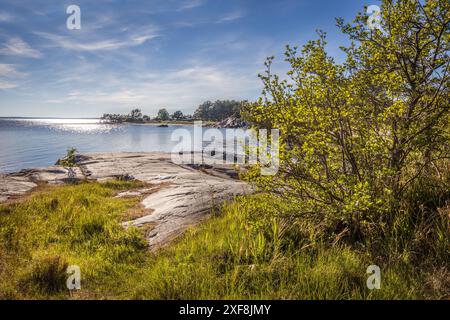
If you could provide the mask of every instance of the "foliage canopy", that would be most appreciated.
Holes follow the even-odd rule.
[[[340,65],[326,53],[326,34],[319,31],[318,39],[307,43],[303,48],[286,46],[285,59],[291,66],[286,80],[270,72],[274,57],[268,58],[265,64],[268,70],[260,76],[264,85],[263,96],[255,103],[246,103],[243,112],[244,118],[257,127],[281,129],[281,169],[276,177],[260,177],[254,172],[248,176],[262,187],[297,203],[300,214],[314,216],[319,222],[334,226],[334,230],[358,239],[366,233],[375,229],[381,233],[403,213],[402,200],[410,192],[413,185],[430,174],[437,175],[442,190],[449,190],[449,185],[438,168],[440,163],[449,157],[449,41],[450,3],[446,0],[429,0],[424,3],[412,0],[384,1],[381,5],[381,30],[368,30],[366,16],[360,13],[351,24],[337,18],[338,27],[352,40],[350,46],[342,48],[348,58]]]

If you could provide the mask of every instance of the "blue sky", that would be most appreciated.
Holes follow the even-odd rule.
[[[275,55],[278,59],[275,68],[281,73],[287,70],[282,55],[285,44],[300,45],[316,37],[315,31],[318,27],[328,33],[329,52],[338,59],[343,59],[339,49],[346,41],[335,26],[335,16],[350,20],[367,5],[378,4],[378,0],[312,0],[184,0],[78,1],[0,0],[0,116],[96,117],[106,112],[126,113],[133,107],[141,107],[145,114],[155,115],[159,108],[166,107],[170,111],[181,110],[186,113],[192,113],[196,106],[205,100],[226,99],[256,99],[262,90],[257,74],[262,71],[265,57]],[[68,30],[66,8],[73,3],[81,8],[81,30]]]

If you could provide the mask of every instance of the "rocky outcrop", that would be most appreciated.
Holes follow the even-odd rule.
[[[234,116],[231,116],[221,121],[214,125],[214,127],[219,128],[243,128],[247,127],[247,123],[241,120],[241,119]]]
[[[37,184],[31,181],[27,177],[8,175],[0,175],[0,202],[2,202],[12,198],[20,196],[28,192],[37,186]]]
[[[40,183],[61,184],[67,182],[68,175],[67,169],[56,165],[45,168],[37,169],[27,169],[16,173],[6,174],[0,174],[0,202],[2,202],[20,197],[36,188]],[[81,178],[83,175],[80,168],[74,168],[76,175]]]
[[[148,214],[131,221],[126,222],[124,226],[149,226],[147,237],[151,250],[163,246],[179,235],[188,227],[198,223],[207,217],[212,208],[234,197],[251,191],[248,185],[236,179],[236,174],[231,166],[223,165],[212,166],[196,165],[179,165],[172,162],[169,154],[165,153],[93,153],[77,158],[76,178],[103,181],[120,177],[131,177],[147,183],[152,187],[146,187],[141,190],[125,192],[119,196],[142,196],[142,203]],[[58,183],[64,183],[67,178],[67,170],[59,166],[41,169],[25,170],[18,173],[0,176],[0,201],[26,193],[33,189],[39,182]],[[195,154],[191,156],[198,160],[201,154]]]

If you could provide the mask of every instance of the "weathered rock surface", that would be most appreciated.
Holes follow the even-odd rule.
[[[142,204],[148,210],[148,214],[126,223],[125,225],[143,226],[148,225],[153,226],[148,233],[148,241],[151,249],[159,248],[182,233],[188,226],[196,224],[203,220],[214,207],[227,200],[231,200],[234,196],[250,192],[250,187],[243,182],[235,179],[236,174],[231,166],[223,165],[204,166],[200,165],[179,165],[172,162],[169,154],[165,153],[91,153],[80,157],[76,171],[78,178],[102,181],[125,176],[134,178],[152,185],[141,190],[125,191],[117,196],[143,196]],[[26,193],[33,189],[39,182],[58,183],[64,183],[67,178],[67,171],[58,165],[46,168],[26,170],[14,174],[0,175],[0,201]],[[196,160],[202,155],[194,154]]]
[[[0,175],[0,203],[14,197],[22,195],[27,192],[36,187],[37,185],[29,180],[28,178],[19,176],[7,175]]]
[[[213,127],[220,128],[244,128],[248,126],[248,124],[241,119],[236,117],[237,116],[231,116],[227,118],[221,121],[220,121],[214,125],[213,126]]]

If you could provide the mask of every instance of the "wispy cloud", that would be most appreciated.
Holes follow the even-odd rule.
[[[46,103],[53,104],[62,104],[66,101],[62,99],[49,99],[45,101]]]
[[[69,93],[65,100],[68,101],[73,101],[89,103],[93,104],[98,103],[124,104],[140,103],[146,99],[145,95],[139,93],[135,90],[125,89],[113,92],[109,91],[103,91],[97,90],[93,92],[82,92],[84,93],[77,92],[73,92]]]
[[[14,65],[10,64],[0,64],[0,77],[7,77],[11,78],[16,77],[23,77],[27,75],[26,73],[18,71]]]
[[[216,22],[220,23],[229,22],[237,20],[242,18],[246,15],[242,12],[240,11],[236,11],[225,15]]]
[[[41,37],[51,41],[55,46],[71,50],[84,51],[114,50],[123,48],[136,46],[141,45],[150,40],[159,36],[154,30],[150,30],[145,32],[129,34],[122,39],[113,38],[109,39],[101,40],[92,40],[88,42],[76,42],[73,38],[45,32],[35,32],[35,34]]]
[[[206,1],[204,0],[186,0],[181,3],[181,4],[177,9],[177,11],[181,11],[188,10],[198,7],[202,6]]]
[[[0,11],[0,22],[10,22],[14,20],[14,16],[12,14],[5,12]]]
[[[23,115],[52,115],[95,116],[104,112],[125,112],[131,106],[139,106],[149,115],[165,105],[169,110],[180,109],[184,112],[192,112],[196,105],[208,99],[254,99],[260,94],[261,84],[256,74],[264,70],[263,62],[268,55],[281,56],[284,43],[302,44],[319,26],[329,32],[331,42],[335,41],[337,47],[341,39],[335,31],[334,15],[348,17],[346,13],[361,10],[364,0],[346,1],[332,10],[323,10],[323,1],[310,1],[288,0],[276,2],[271,1],[163,0],[134,1],[127,2],[114,0],[95,1],[81,0],[72,2],[61,1],[56,6],[54,1],[0,0],[0,94],[0,116],[15,113]],[[77,3],[82,9],[82,30],[67,30],[65,7],[71,3]],[[285,64],[274,62],[274,73],[283,74]],[[291,30],[303,30],[300,34]],[[277,27],[269,28],[268,23]]]
[[[19,86],[16,82],[18,79],[26,77],[28,74],[17,70],[15,65],[9,64],[0,64],[0,90],[15,88]]]
[[[54,97],[47,103],[61,104],[107,105],[111,108],[118,106],[128,107],[132,105],[140,105],[145,112],[150,114],[165,105],[171,112],[178,108],[184,112],[191,112],[194,107],[205,100],[217,99],[219,97],[225,99],[244,99],[248,90],[256,90],[259,86],[259,82],[253,71],[244,70],[231,66],[194,64],[183,68],[176,68],[169,70],[154,70],[148,73],[138,73],[128,75],[116,82],[115,77],[120,77],[120,75],[105,76],[104,74],[98,77],[94,76],[96,83],[102,84],[92,88],[80,84],[77,90],[73,90],[62,96]]]
[[[12,37],[6,41],[0,49],[0,54],[6,55],[26,57],[33,58],[39,58],[41,55],[40,51],[37,50],[32,48],[25,42],[20,38],[18,37]]]
[[[16,84],[11,82],[3,81],[0,80],[0,90],[15,88],[19,85]]]

